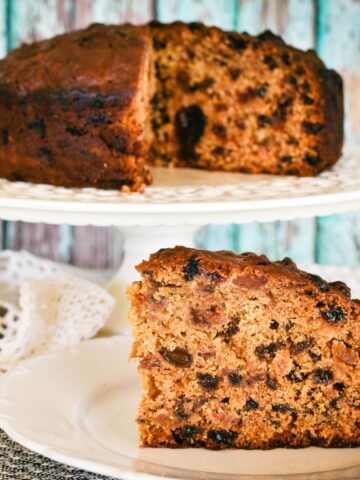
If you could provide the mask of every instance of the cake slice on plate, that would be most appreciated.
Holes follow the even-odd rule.
[[[141,445],[147,447],[186,447],[266,449],[277,447],[355,447],[360,445],[360,303],[350,298],[350,290],[341,282],[329,283],[317,276],[299,270],[289,258],[273,263],[266,257],[249,253],[213,252],[178,247],[159,251],[137,267],[143,279],[130,285],[129,294],[132,304],[130,316],[135,338],[132,356],[138,359],[144,389],[137,420],[140,427]]]

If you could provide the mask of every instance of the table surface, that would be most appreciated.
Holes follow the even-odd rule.
[[[8,437],[6,433],[0,430],[0,476],[1,480],[66,480],[114,480],[110,478],[87,472],[68,466],[58,463],[30,451],[24,448],[20,445],[14,442]]]

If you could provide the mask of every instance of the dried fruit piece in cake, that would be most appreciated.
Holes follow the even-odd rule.
[[[133,357],[138,359],[144,390],[138,414],[141,444],[150,447],[169,447],[244,448],[303,447],[314,445],[325,447],[360,447],[360,302],[349,298],[349,291],[342,282],[328,283],[319,277],[302,271],[289,259],[278,262],[250,253],[239,255],[229,252],[210,252],[177,247],[160,251],[136,267],[143,278],[129,287],[129,296],[132,303],[130,320],[134,327]]]

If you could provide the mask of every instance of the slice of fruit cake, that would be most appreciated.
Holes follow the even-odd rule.
[[[143,279],[130,285],[129,294],[132,304],[130,320],[134,327],[135,339],[132,356],[138,359],[144,390],[138,414],[141,444],[146,447],[186,447],[266,449],[277,447],[305,447],[313,445],[325,447],[360,447],[360,343],[360,302],[350,299],[350,290],[341,282],[329,283],[317,276],[299,270],[289,258],[273,263],[266,257],[251,253],[211,252],[177,247],[158,251],[137,267]]]

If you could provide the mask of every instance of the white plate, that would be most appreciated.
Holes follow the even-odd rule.
[[[135,418],[140,392],[140,388],[135,366],[127,364],[131,340],[127,337],[113,337],[85,342],[77,347],[54,354],[36,358],[17,367],[2,377],[0,383],[0,425],[13,439],[29,449],[55,460],[79,468],[125,480],[150,479],[155,477],[183,479],[268,479],[272,478],[313,479],[340,479],[360,477],[360,449],[331,449],[311,448],[295,450],[277,449],[269,451],[208,451],[201,449],[172,450],[168,449],[139,449]]]
[[[95,189],[69,189],[47,185],[37,185],[0,179],[0,218],[7,220],[19,220],[37,222],[58,223],[126,226],[147,225],[181,225],[185,224],[202,225],[209,223],[219,223],[282,220],[343,212],[360,209],[360,176],[356,174],[359,166],[360,152],[344,156],[333,168],[316,177],[301,177],[258,175],[249,175],[237,173],[213,172],[190,169],[175,169],[153,168],[154,182],[143,194],[131,194]]]

